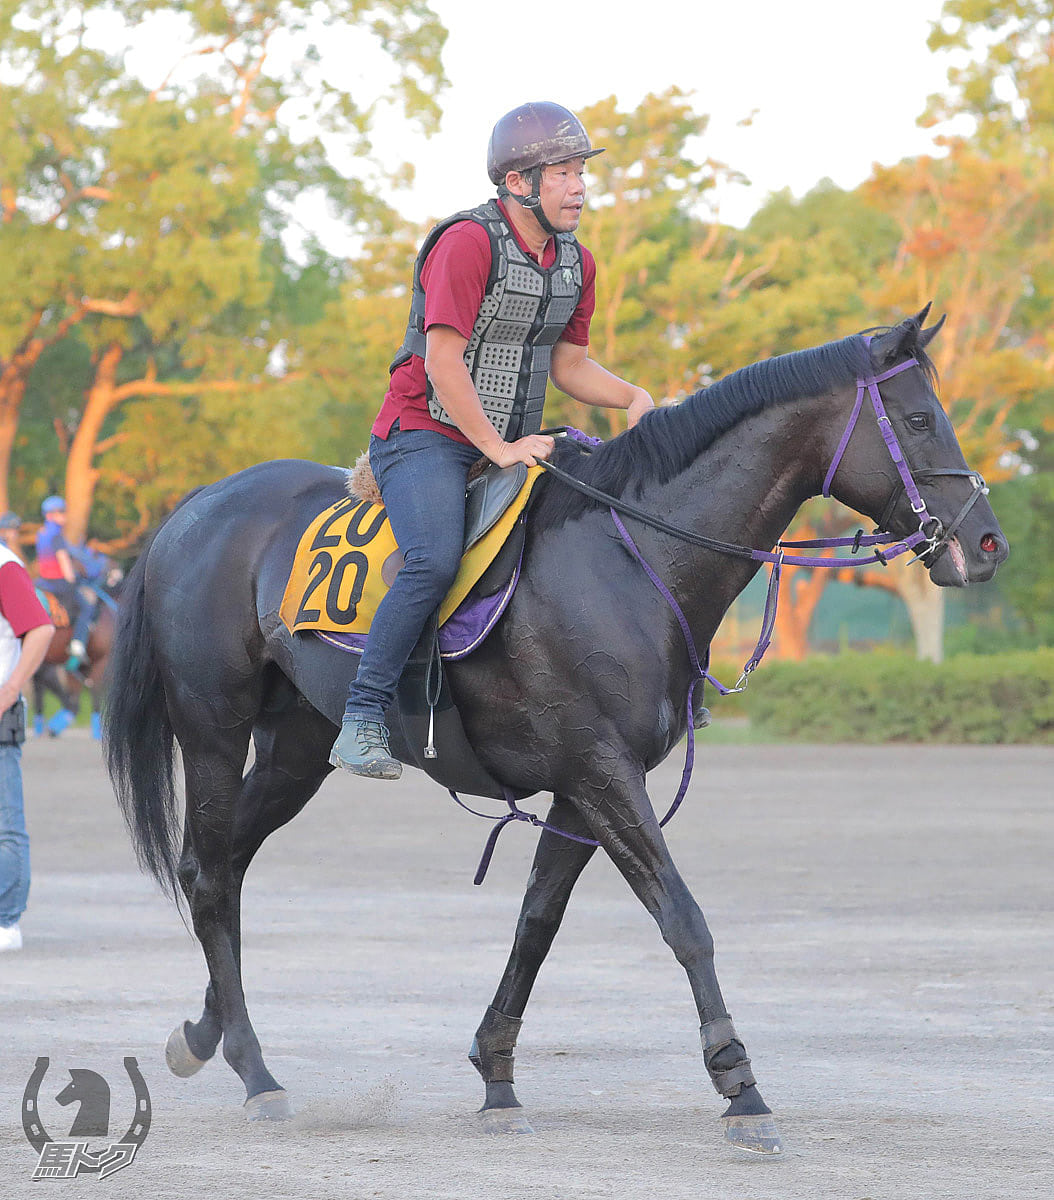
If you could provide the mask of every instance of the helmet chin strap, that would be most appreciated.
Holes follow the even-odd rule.
[[[538,166],[525,173],[531,182],[531,191],[528,196],[520,196],[510,191],[504,183],[499,186],[498,193],[502,198],[509,197],[533,214],[543,231],[550,235],[555,235],[557,231],[546,216],[543,210],[540,197],[540,190],[543,167]]]

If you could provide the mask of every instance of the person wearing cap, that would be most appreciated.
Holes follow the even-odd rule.
[[[22,560],[19,536],[22,522],[20,517],[14,512],[9,510],[0,515],[0,542],[15,554]]]
[[[44,500],[40,509],[45,520],[36,537],[36,567],[42,588],[55,596],[66,609],[73,626],[69,657],[65,665],[67,670],[73,671],[79,668],[85,655],[93,614],[92,606],[82,599],[77,586],[77,573],[64,533],[66,518],[66,506],[63,497],[53,495]]]
[[[540,432],[547,381],[587,405],[626,409],[630,426],[655,406],[648,392],[612,374],[589,356],[589,324],[595,305],[595,261],[575,237],[584,206],[586,160],[600,153],[573,112],[552,102],[533,102],[514,108],[494,125],[488,151],[488,174],[498,196],[439,222],[425,238],[414,265],[409,319],[403,341],[391,365],[389,387],[370,434],[369,460],[405,563],[377,609],[329,763],[372,778],[398,779],[402,765],[390,754],[385,716],[404,666],[426,623],[454,580],[463,548],[466,475],[481,454],[502,467],[548,459],[555,442]]]

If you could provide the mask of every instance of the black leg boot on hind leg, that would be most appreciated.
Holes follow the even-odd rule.
[[[489,1006],[475,1036],[470,1050],[469,1059],[483,1078],[486,1091],[484,1107],[479,1111],[482,1130],[487,1133],[534,1133],[514,1092],[514,1045],[523,1020],[509,1017]]]
[[[731,1103],[722,1116],[726,1138],[738,1149],[766,1155],[778,1155],[783,1151],[782,1142],[773,1116],[758,1090],[743,1043],[739,1040],[730,1017],[726,1015],[702,1025],[700,1029],[705,1065],[715,1089]]]

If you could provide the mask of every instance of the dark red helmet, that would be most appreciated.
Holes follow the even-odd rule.
[[[551,102],[532,102],[520,106],[505,114],[494,126],[488,148],[488,174],[494,184],[501,185],[509,171],[525,172],[533,168],[564,162],[577,157],[588,158],[603,152],[603,148],[594,149],[584,128],[576,116],[566,108]]]

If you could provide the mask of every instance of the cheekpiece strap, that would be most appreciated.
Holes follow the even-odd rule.
[[[861,412],[865,391],[870,395],[884,438],[900,474],[903,478],[903,469],[898,460],[900,449],[894,438],[891,446],[890,438],[882,426],[883,419],[888,423],[877,385],[913,367],[918,366],[918,360],[913,357],[879,374],[856,379],[857,393],[853,409],[824,480],[821,494],[825,497],[829,497],[834,476],[845,452]],[[893,434],[890,426],[889,433]],[[896,446],[895,453],[892,446]]]

